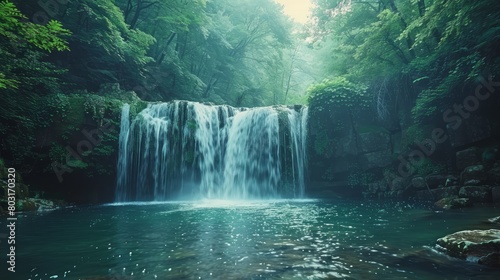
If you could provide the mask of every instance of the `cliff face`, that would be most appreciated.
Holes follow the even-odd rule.
[[[43,197],[61,199],[69,202],[86,203],[111,202],[114,196],[120,116],[121,108],[124,102],[130,103],[134,115],[146,105],[131,92],[121,91],[117,85],[105,85],[98,94],[78,93],[67,95],[58,94],[42,96],[25,105],[25,112],[16,112],[17,120],[5,127],[2,136],[1,156],[6,167],[14,167],[19,176],[23,178],[24,197]]]
[[[308,145],[310,181],[309,191],[316,196],[334,195],[364,197],[372,199],[387,198],[427,200],[436,201],[443,197],[458,196],[481,202],[498,201],[500,162],[499,146],[500,140],[500,129],[499,114],[495,108],[500,100],[497,96],[491,95],[489,101],[481,103],[477,110],[466,112],[461,118],[460,112],[455,113],[443,110],[443,118],[430,118],[426,120],[412,120],[411,116],[413,107],[400,108],[397,118],[391,122],[380,120],[375,110],[370,107],[355,111],[350,110],[348,106],[343,107],[336,104],[310,102],[310,111]],[[466,106],[458,107],[451,103],[444,104],[442,108],[462,108],[466,111]],[[464,100],[468,100],[473,97],[466,96]]]

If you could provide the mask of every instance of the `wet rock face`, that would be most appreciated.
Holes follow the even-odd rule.
[[[448,235],[437,240],[437,249],[445,253],[450,256],[485,265],[495,267],[500,267],[500,230],[494,229],[490,229],[488,230],[469,230],[461,231]]]
[[[416,192],[414,196],[415,198],[419,200],[436,201],[436,200],[444,198],[458,195],[460,187],[458,186],[452,186],[450,187],[444,188],[440,188],[428,190],[421,190]]]
[[[489,170],[487,175],[488,177],[488,181],[493,184],[500,184],[500,166],[497,166]]]
[[[492,197],[491,190],[488,186],[465,186],[461,188],[460,187],[459,196],[465,198],[469,198],[474,202],[490,202],[492,201]]]
[[[420,176],[412,179],[411,184],[412,188],[416,189],[417,190],[423,190],[427,188],[427,186],[424,178]]]
[[[456,165],[458,170],[460,171],[465,169],[466,167],[478,164],[480,161],[479,153],[478,148],[474,147],[472,147],[467,149],[460,151],[456,153]]]
[[[426,177],[426,182],[428,186],[432,189],[445,186],[447,179],[447,177],[443,175],[430,175]]]
[[[461,176],[461,180],[464,184],[468,182],[474,182],[474,185],[478,185],[485,182],[487,179],[487,174],[484,165],[474,165],[468,167],[462,172]]]

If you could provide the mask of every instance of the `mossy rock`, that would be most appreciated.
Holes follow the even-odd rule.
[[[446,197],[441,199],[435,203],[435,206],[445,210],[462,208],[469,207],[473,205],[469,198],[460,198],[457,196],[454,196],[450,197]]]
[[[457,232],[438,239],[437,242],[437,249],[453,257],[454,257],[489,266],[500,267],[500,230],[496,229],[491,229],[487,230],[466,230]]]

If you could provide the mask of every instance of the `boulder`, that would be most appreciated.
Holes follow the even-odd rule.
[[[411,182],[411,187],[416,190],[422,190],[427,188],[426,183],[424,178],[419,176],[420,177],[414,177]]]
[[[493,146],[485,148],[481,154],[481,159],[484,165],[488,167],[492,167],[495,163],[499,157],[499,147],[497,146]]]
[[[430,188],[432,189],[440,187],[444,187],[447,181],[447,177],[443,175],[430,175],[426,177],[426,181],[429,187]]]
[[[460,187],[459,195],[460,197],[465,198],[469,198],[474,202],[491,202],[492,200],[491,190],[489,187],[485,186],[465,186],[461,188]]]
[[[57,209],[59,207],[52,201],[44,199],[31,198],[27,198],[25,199],[21,199],[17,201],[18,206],[17,207],[19,211],[44,211]]]
[[[446,197],[441,199],[434,204],[435,206],[446,210],[463,208],[472,206],[472,203],[469,198],[460,198],[457,196],[453,196],[449,197]]]
[[[485,265],[495,267],[500,267],[500,230],[496,229],[490,229],[488,230],[466,230],[457,232],[438,239],[436,246],[438,250],[443,252],[450,256]]]
[[[488,183],[493,184],[500,184],[500,166],[496,166],[488,171],[487,175]]]
[[[446,126],[451,146],[456,148],[466,146],[479,141],[489,138],[491,135],[492,129],[489,121],[487,118],[480,116],[471,114],[469,118],[463,120],[460,126],[457,128],[450,124]]]
[[[415,198],[419,200],[422,200],[435,201],[446,197],[457,196],[459,192],[460,187],[458,186],[451,186],[453,187],[441,188],[434,189],[428,190],[421,190],[416,192],[415,194]]]
[[[487,174],[484,165],[474,165],[466,168],[465,169],[461,174],[461,182],[467,182],[473,180],[478,180],[481,182],[479,183],[484,183],[487,179]]]
[[[460,151],[456,153],[456,165],[458,170],[461,171],[465,169],[466,167],[479,164],[480,162],[480,158],[479,151],[477,147],[472,147],[467,149]]]
[[[357,144],[355,132],[351,131],[350,132],[341,137],[339,137],[337,141],[336,140],[333,149],[332,147],[334,157],[338,157],[355,156],[361,154],[361,152]]]
[[[365,160],[366,158],[365,165],[366,168],[385,167],[391,164],[392,162],[392,155],[390,150],[386,148],[386,150],[377,151],[364,154]]]
[[[406,185],[407,183],[405,179],[401,178],[395,178],[390,184],[390,190],[395,191],[403,190],[406,189]]]
[[[480,180],[472,179],[474,180],[469,180],[463,183],[463,185],[472,186],[477,186],[481,185],[482,182]]]
[[[452,175],[448,175],[445,183],[445,187],[447,187],[459,185],[459,181],[458,178]]]
[[[382,180],[383,181],[378,181],[371,183],[367,185],[367,190],[369,193],[373,193],[382,192],[387,190],[387,184],[386,182]]]
[[[488,219],[488,223],[496,224],[500,224],[500,216],[499,216],[492,218]]]
[[[373,152],[386,150],[390,150],[390,138],[388,134],[380,131],[376,131],[372,132],[368,132],[359,134],[359,140],[362,153],[369,153]]]

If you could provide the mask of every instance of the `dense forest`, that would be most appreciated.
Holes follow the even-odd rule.
[[[18,92],[32,92],[35,85],[39,95],[63,92],[67,94],[83,90],[96,93],[102,84],[115,83],[125,90],[133,90],[142,98],[148,100],[170,100],[174,98],[186,98],[250,106],[285,103],[291,99],[300,99],[297,93],[306,89],[297,87],[298,82],[306,79],[298,77],[299,65],[297,53],[303,44],[291,35],[293,23],[281,13],[279,6],[271,1],[164,1],[42,1],[36,6],[34,1],[21,1],[15,6],[5,0],[2,4],[3,35],[4,65],[2,87],[16,88]],[[12,57],[21,60],[34,60],[41,65],[33,69]],[[30,81],[21,82],[25,75],[30,77]]]
[[[479,136],[457,143],[451,138],[434,152],[436,143],[430,143],[433,152],[412,166],[411,176],[454,172],[455,152],[481,140],[489,145],[496,141],[498,98],[487,99],[496,86],[495,75],[499,72],[500,8],[496,1],[457,1],[435,0],[397,1],[392,0],[348,1],[315,0],[308,24],[299,24],[283,14],[283,7],[270,0],[246,1],[211,0],[175,1],[112,0],[2,1],[0,5],[0,48],[1,54],[0,86],[1,156],[6,163],[20,165],[25,177],[45,178],[44,173],[65,172],[56,163],[67,161],[66,170],[78,170],[92,176],[109,175],[116,160],[117,134],[109,132],[102,135],[103,144],[75,159],[67,160],[67,146],[76,145],[82,128],[94,129],[108,122],[118,126],[120,106],[124,102],[134,103],[135,114],[146,106],[144,101],[186,100],[249,107],[282,104],[309,104],[310,124],[309,148],[311,181],[341,181],[343,185],[358,186],[380,178],[395,179],[401,159],[415,161],[414,150],[435,132],[450,135],[476,126]],[[380,133],[391,151],[376,155],[375,166],[358,164],[367,160],[363,140],[370,132]],[[343,155],[338,143],[347,141],[345,148],[355,151]]]
[[[365,196],[415,198],[415,189],[426,188],[422,197],[433,200],[456,192],[438,189],[434,194],[429,189],[465,184],[463,170],[469,165],[487,162],[486,167],[490,169],[498,156],[498,113],[499,99],[494,93],[498,85],[500,32],[498,28],[500,7],[495,1],[397,1],[317,1],[307,39],[317,50],[327,79],[310,87],[308,91],[311,119],[332,120],[328,122],[311,123],[311,155],[317,162],[310,165],[310,171],[318,181],[327,180],[341,181],[340,186],[368,186]],[[469,153],[460,151],[469,148]],[[489,185],[497,180],[490,179]]]

